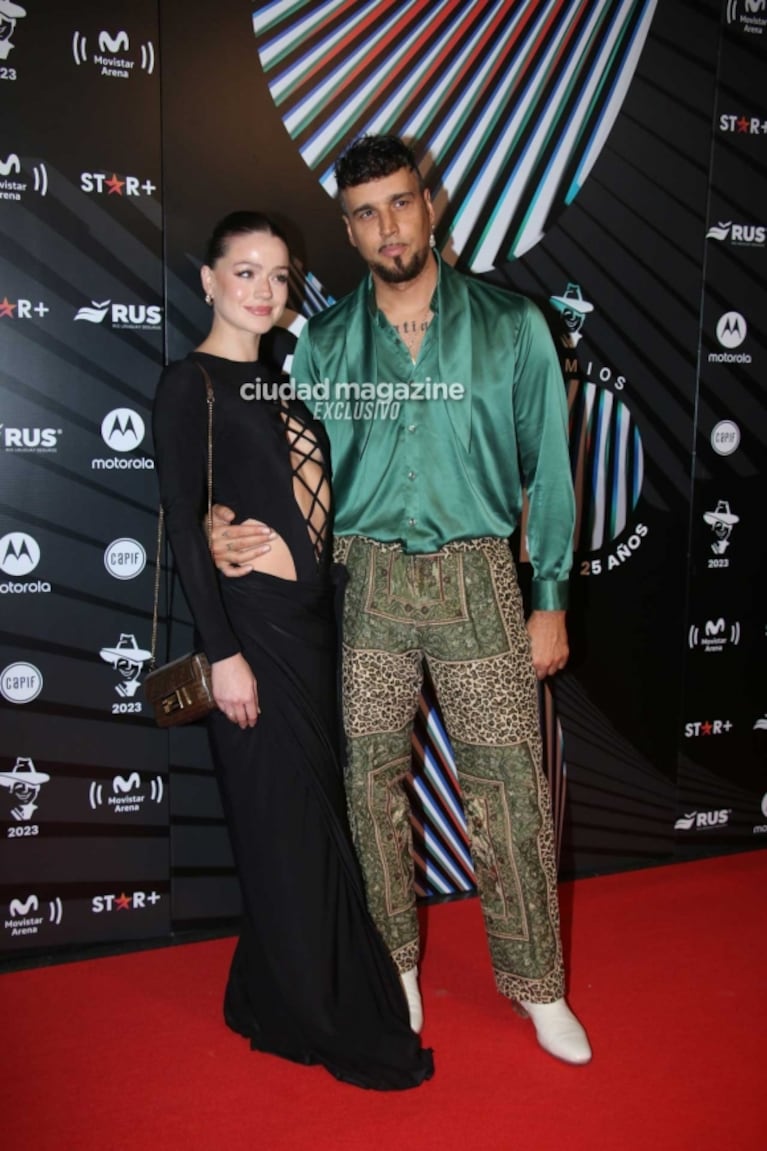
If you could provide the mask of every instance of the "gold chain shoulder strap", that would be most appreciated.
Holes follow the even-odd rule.
[[[202,364],[196,363],[204,379],[206,390],[207,416],[207,509],[206,524],[208,544],[210,548],[212,533],[213,458],[213,410],[215,399],[212,383],[208,372]],[[161,560],[164,518],[164,509],[160,502],[158,517],[152,627],[150,648],[151,656],[148,667],[150,671],[154,669],[156,662],[156,646],[158,627],[159,594],[161,574]]]

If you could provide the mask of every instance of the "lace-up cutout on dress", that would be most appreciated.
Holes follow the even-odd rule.
[[[330,510],[330,487],[321,450],[313,429],[283,403],[281,413],[290,452],[294,496],[304,518],[318,564],[322,557],[328,526]]]

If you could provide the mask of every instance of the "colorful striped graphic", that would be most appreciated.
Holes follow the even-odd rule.
[[[440,244],[449,244],[462,265],[481,272],[532,249],[579,192],[600,153],[623,102],[648,33],[658,0],[397,0],[393,3],[352,0],[277,0],[254,9],[253,22],[261,61],[274,103],[303,158],[330,196],[336,192],[332,169],[336,157],[353,138],[366,132],[393,132],[413,141],[419,166],[434,195]]]
[[[418,896],[441,896],[473,891],[476,884],[467,828],[453,753],[431,683],[426,679],[413,734],[413,772],[404,783],[410,799],[416,889]],[[563,736],[551,690],[546,684],[538,687],[543,745],[543,769],[550,787],[557,857],[560,853],[563,830],[567,771],[564,759]]]
[[[644,471],[644,459],[640,434],[628,409],[613,391],[591,382],[571,379],[568,384],[568,399],[570,414],[570,449],[577,508],[575,551],[596,551],[617,538],[627,526],[640,496]]]

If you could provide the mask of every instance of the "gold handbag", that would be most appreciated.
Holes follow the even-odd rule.
[[[150,673],[145,677],[143,687],[146,700],[153,709],[155,722],[162,728],[187,724],[204,717],[216,708],[212,690],[210,663],[203,652],[192,652],[155,669],[164,510],[161,504],[158,519],[157,548],[151,645]],[[214,392],[208,372],[198,363],[205,382],[208,414],[207,437],[208,462],[207,471],[207,534],[209,545],[212,533],[213,443],[213,418]]]

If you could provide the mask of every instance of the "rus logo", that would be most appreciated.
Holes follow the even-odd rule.
[[[5,450],[11,452],[22,452],[51,453],[57,451],[58,439],[63,430],[50,427],[11,427],[0,423],[0,446]]]
[[[731,808],[707,811],[694,811],[683,815],[675,821],[674,829],[678,831],[705,830],[719,828],[727,826],[732,813]]]

